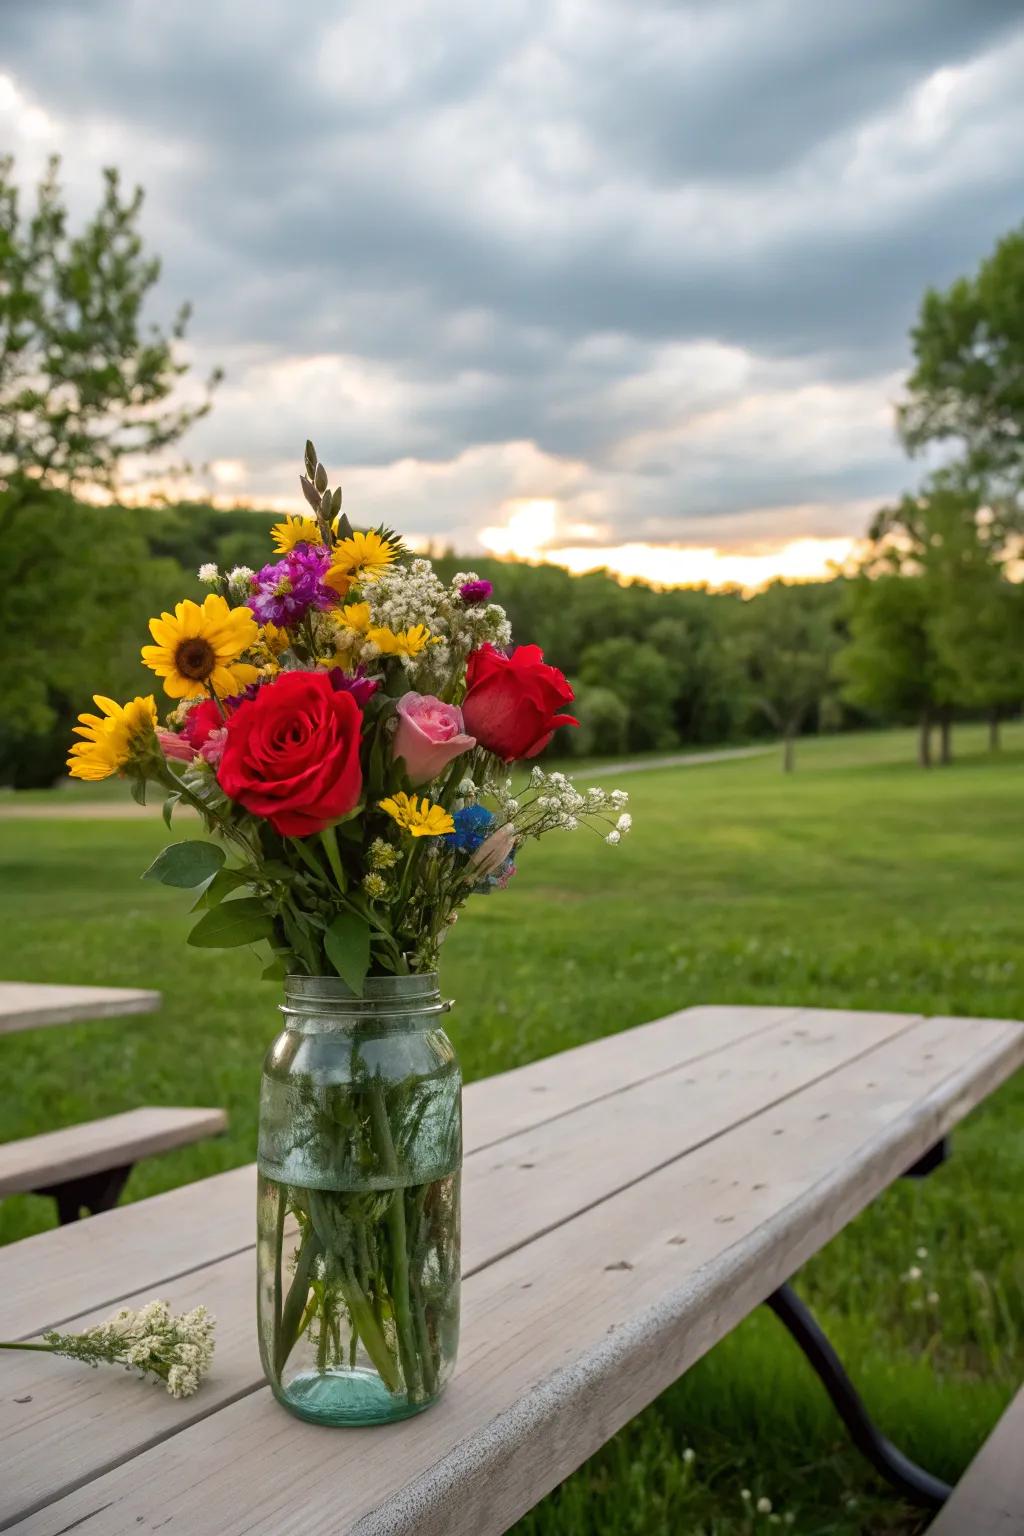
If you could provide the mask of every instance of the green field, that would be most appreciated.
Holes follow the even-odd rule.
[[[998,759],[984,753],[981,731],[961,729],[952,768],[917,771],[905,732],[802,743],[797,775],[785,780],[774,757],[629,776],[636,832],[616,851],[581,831],[526,852],[512,889],[472,904],[445,951],[444,988],[458,1000],[451,1028],[470,1080],[698,1002],[783,1003],[1024,1017],[1024,957],[1021,953],[1024,728],[1010,728]],[[0,819],[0,914],[5,940],[4,974],[22,979],[155,986],[166,994],[160,1015],[0,1038],[1,1140],[149,1102],[222,1103],[232,1116],[225,1139],[151,1161],[131,1175],[133,1199],[252,1158],[260,1055],[276,1029],[275,996],[247,953],[187,950],[185,897],[137,880],[164,837],[158,817],[136,821]],[[953,1161],[928,1181],[894,1187],[815,1259],[800,1279],[885,1429],[938,1473],[956,1477],[1024,1374],[1024,1076],[1006,1087],[957,1134]],[[730,1536],[782,1528],[812,1536],[919,1531],[926,1522],[892,1502],[845,1444],[822,1391],[772,1317],[756,1314],[517,1528],[518,1536]],[[0,1242],[50,1225],[49,1203],[27,1196],[0,1205]],[[753,1511],[758,1497],[772,1500],[772,1514]]]

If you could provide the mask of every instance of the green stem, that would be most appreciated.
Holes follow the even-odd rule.
[[[294,1276],[283,1308],[280,1331],[277,1336],[275,1366],[279,1378],[298,1336],[301,1322],[306,1306],[314,1265],[322,1250],[320,1239],[311,1228],[301,1239]]]
[[[401,1380],[394,1357],[383,1334],[379,1329],[368,1301],[354,1274],[349,1259],[341,1257],[343,1277],[341,1286],[347,1307],[360,1336],[366,1352],[389,1392],[395,1394],[401,1389]]]
[[[7,1350],[19,1350],[55,1353],[59,1352],[58,1346],[42,1343],[7,1341],[0,1341],[0,1349]]]
[[[332,826],[322,830],[319,835],[320,841],[326,855],[339,891],[345,892],[347,883],[339,852],[336,829]]]
[[[369,1089],[372,1135],[383,1170],[394,1185],[386,1219],[389,1231],[392,1254],[392,1280],[391,1291],[400,1352],[408,1396],[413,1401],[420,1401],[422,1394],[422,1384],[415,1345],[410,1302],[408,1250],[403,1191],[398,1182],[399,1166],[388,1120],[382,1085],[379,1079],[373,1079]]]
[[[274,1339],[278,1340],[281,1336],[283,1299],[282,1290],[282,1274],[284,1230],[287,1208],[287,1202],[285,1188],[279,1185],[276,1189],[277,1197],[277,1208],[275,1228],[274,1318]]]

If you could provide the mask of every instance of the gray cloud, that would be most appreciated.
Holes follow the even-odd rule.
[[[1016,0],[906,0],[898,6],[823,6],[816,0],[730,0],[701,4],[512,0],[484,8],[459,0],[303,6],[223,0],[159,7],[150,0],[6,0],[1,70],[15,83],[19,103],[0,121],[26,166],[47,146],[61,150],[74,205],[88,207],[99,164],[114,159],[148,187],[147,228],[165,258],[165,294],[192,297],[199,360],[224,359],[230,375],[219,409],[197,432],[196,452],[244,462],[243,489],[281,494],[306,422],[334,463],[358,466],[365,495],[384,504],[400,485],[416,501],[401,460],[442,467],[448,507],[417,512],[424,529],[470,536],[513,496],[552,496],[591,511],[607,537],[685,538],[703,519],[778,509],[820,504],[822,531],[834,532],[839,509],[896,491],[913,478],[892,440],[888,411],[921,290],[973,265],[1022,212],[1019,154],[1024,27]],[[50,125],[25,127],[36,108]]]

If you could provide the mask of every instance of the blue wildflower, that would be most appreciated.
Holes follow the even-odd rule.
[[[445,835],[444,840],[447,844],[464,853],[472,854],[481,846],[489,834],[495,819],[494,815],[482,805],[473,804],[456,811],[453,817],[456,831]]]

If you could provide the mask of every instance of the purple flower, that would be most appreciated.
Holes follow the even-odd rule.
[[[362,709],[380,686],[379,680],[365,676],[364,669],[361,665],[353,675],[347,675],[340,667],[331,668],[327,674],[332,688],[335,692],[342,691],[350,693],[358,706]]]
[[[488,580],[482,579],[467,582],[460,587],[459,594],[463,601],[468,605],[475,605],[486,601],[493,594],[493,584]]]
[[[332,562],[330,552],[318,546],[299,544],[280,561],[263,567],[254,578],[253,594],[248,604],[259,622],[286,626],[295,624],[311,609],[323,611],[337,604],[337,594],[323,584],[323,577]]]

